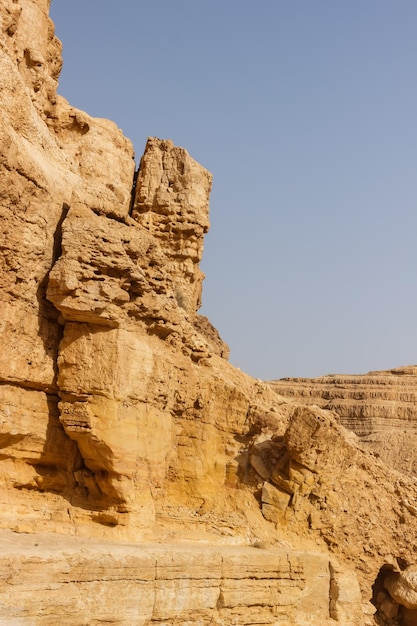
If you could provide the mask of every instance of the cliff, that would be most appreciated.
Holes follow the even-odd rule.
[[[417,441],[417,366],[407,366],[384,371],[374,371],[364,375],[333,375],[310,379],[300,378],[271,381],[269,385],[280,395],[302,404],[314,405],[336,412],[341,424],[356,433],[363,443],[375,452],[391,467],[412,476],[417,476],[417,459],[415,453]]]
[[[0,7],[1,254],[0,459],[0,598],[1,623],[56,624],[103,624],[240,625],[411,624],[417,605],[413,598],[414,538],[417,525],[417,486],[415,480],[387,467],[339,424],[338,415],[277,395],[271,387],[236,370],[227,361],[228,349],[208,320],[198,315],[203,276],[199,267],[207,228],[211,175],[182,149],[157,138],[149,139],[136,173],[132,146],[112,121],[96,119],[70,106],[56,91],[62,52],[48,14],[48,0],[6,0]]]

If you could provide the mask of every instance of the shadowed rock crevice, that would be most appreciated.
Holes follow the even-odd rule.
[[[131,216],[135,202],[136,197],[136,193],[137,181],[139,173],[139,168],[137,168],[134,173],[132,185],[131,196],[130,204],[129,209],[129,216]]]

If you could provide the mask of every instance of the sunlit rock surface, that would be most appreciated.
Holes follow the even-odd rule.
[[[417,366],[407,366],[384,371],[376,371],[361,375],[336,375],[324,376],[312,379],[300,378],[292,379],[288,378],[269,382],[270,386],[279,394],[299,403],[318,406],[336,412],[341,424],[355,432],[365,444],[380,455],[383,460],[393,468],[414,476],[417,476],[417,457],[415,453],[417,442]]]
[[[199,316],[203,276],[199,266],[209,222],[208,207],[212,176],[172,141],[150,138],[136,173],[132,146],[112,121],[95,119],[71,106],[55,92],[61,66],[61,46],[48,15],[48,0],[5,0],[0,7],[0,147],[1,290],[0,295],[0,622],[7,624],[145,624],[244,626],[410,623],[412,608],[395,576],[414,571],[417,498],[415,479],[389,468],[341,425],[338,413],[303,406],[302,400],[277,395],[276,389],[237,370],[227,362],[228,349],[208,320]]]

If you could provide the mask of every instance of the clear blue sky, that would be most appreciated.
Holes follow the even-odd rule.
[[[207,315],[231,347],[231,362],[256,377],[270,379],[288,376],[314,376],[330,373],[357,373],[417,363],[417,0],[165,0],[52,0],[51,14],[64,47],[64,66],[58,91],[74,105],[94,116],[113,119],[133,142],[139,161],[148,135],[169,138],[186,149],[215,176],[211,204],[211,231],[207,237],[202,267],[206,275],[201,313]]]

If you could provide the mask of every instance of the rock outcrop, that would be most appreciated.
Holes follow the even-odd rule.
[[[1,144],[0,165],[1,272],[0,313],[0,529],[0,622],[38,624],[100,624],[242,625],[407,624],[414,609],[405,598],[412,595],[415,564],[414,538],[417,527],[417,487],[414,479],[389,468],[340,425],[339,415],[278,395],[269,385],[249,377],[227,363],[228,348],[206,318],[199,316],[203,275],[199,267],[207,228],[211,175],[171,141],[150,138],[136,173],[131,144],[112,122],[92,118],[72,107],[55,92],[61,64],[61,47],[48,16],[48,0],[6,0],[0,7]]]
[[[417,476],[417,457],[415,453],[417,442],[417,366],[407,366],[384,371],[376,371],[363,375],[330,375],[312,379],[300,378],[293,379],[287,378],[269,382],[270,386],[280,395],[302,404],[315,405],[338,413],[340,423],[357,434],[363,442],[380,455],[384,462],[398,470],[413,476]]]
[[[240,547],[221,546],[146,544],[138,546],[72,539],[40,535],[24,536],[18,548],[13,533],[4,533],[0,540],[2,572],[7,572],[7,583],[15,592],[3,595],[0,607],[0,623],[28,623],[39,626],[53,623],[53,615],[62,625],[114,623],[139,626],[163,624],[186,624],[190,626],[205,624],[292,624],[300,626],[330,626],[335,622],[329,612],[329,596],[337,578],[325,555]],[[360,601],[360,591],[353,578],[348,588],[345,580],[345,593],[334,606],[353,617]],[[82,606],[83,621],[79,620]]]

